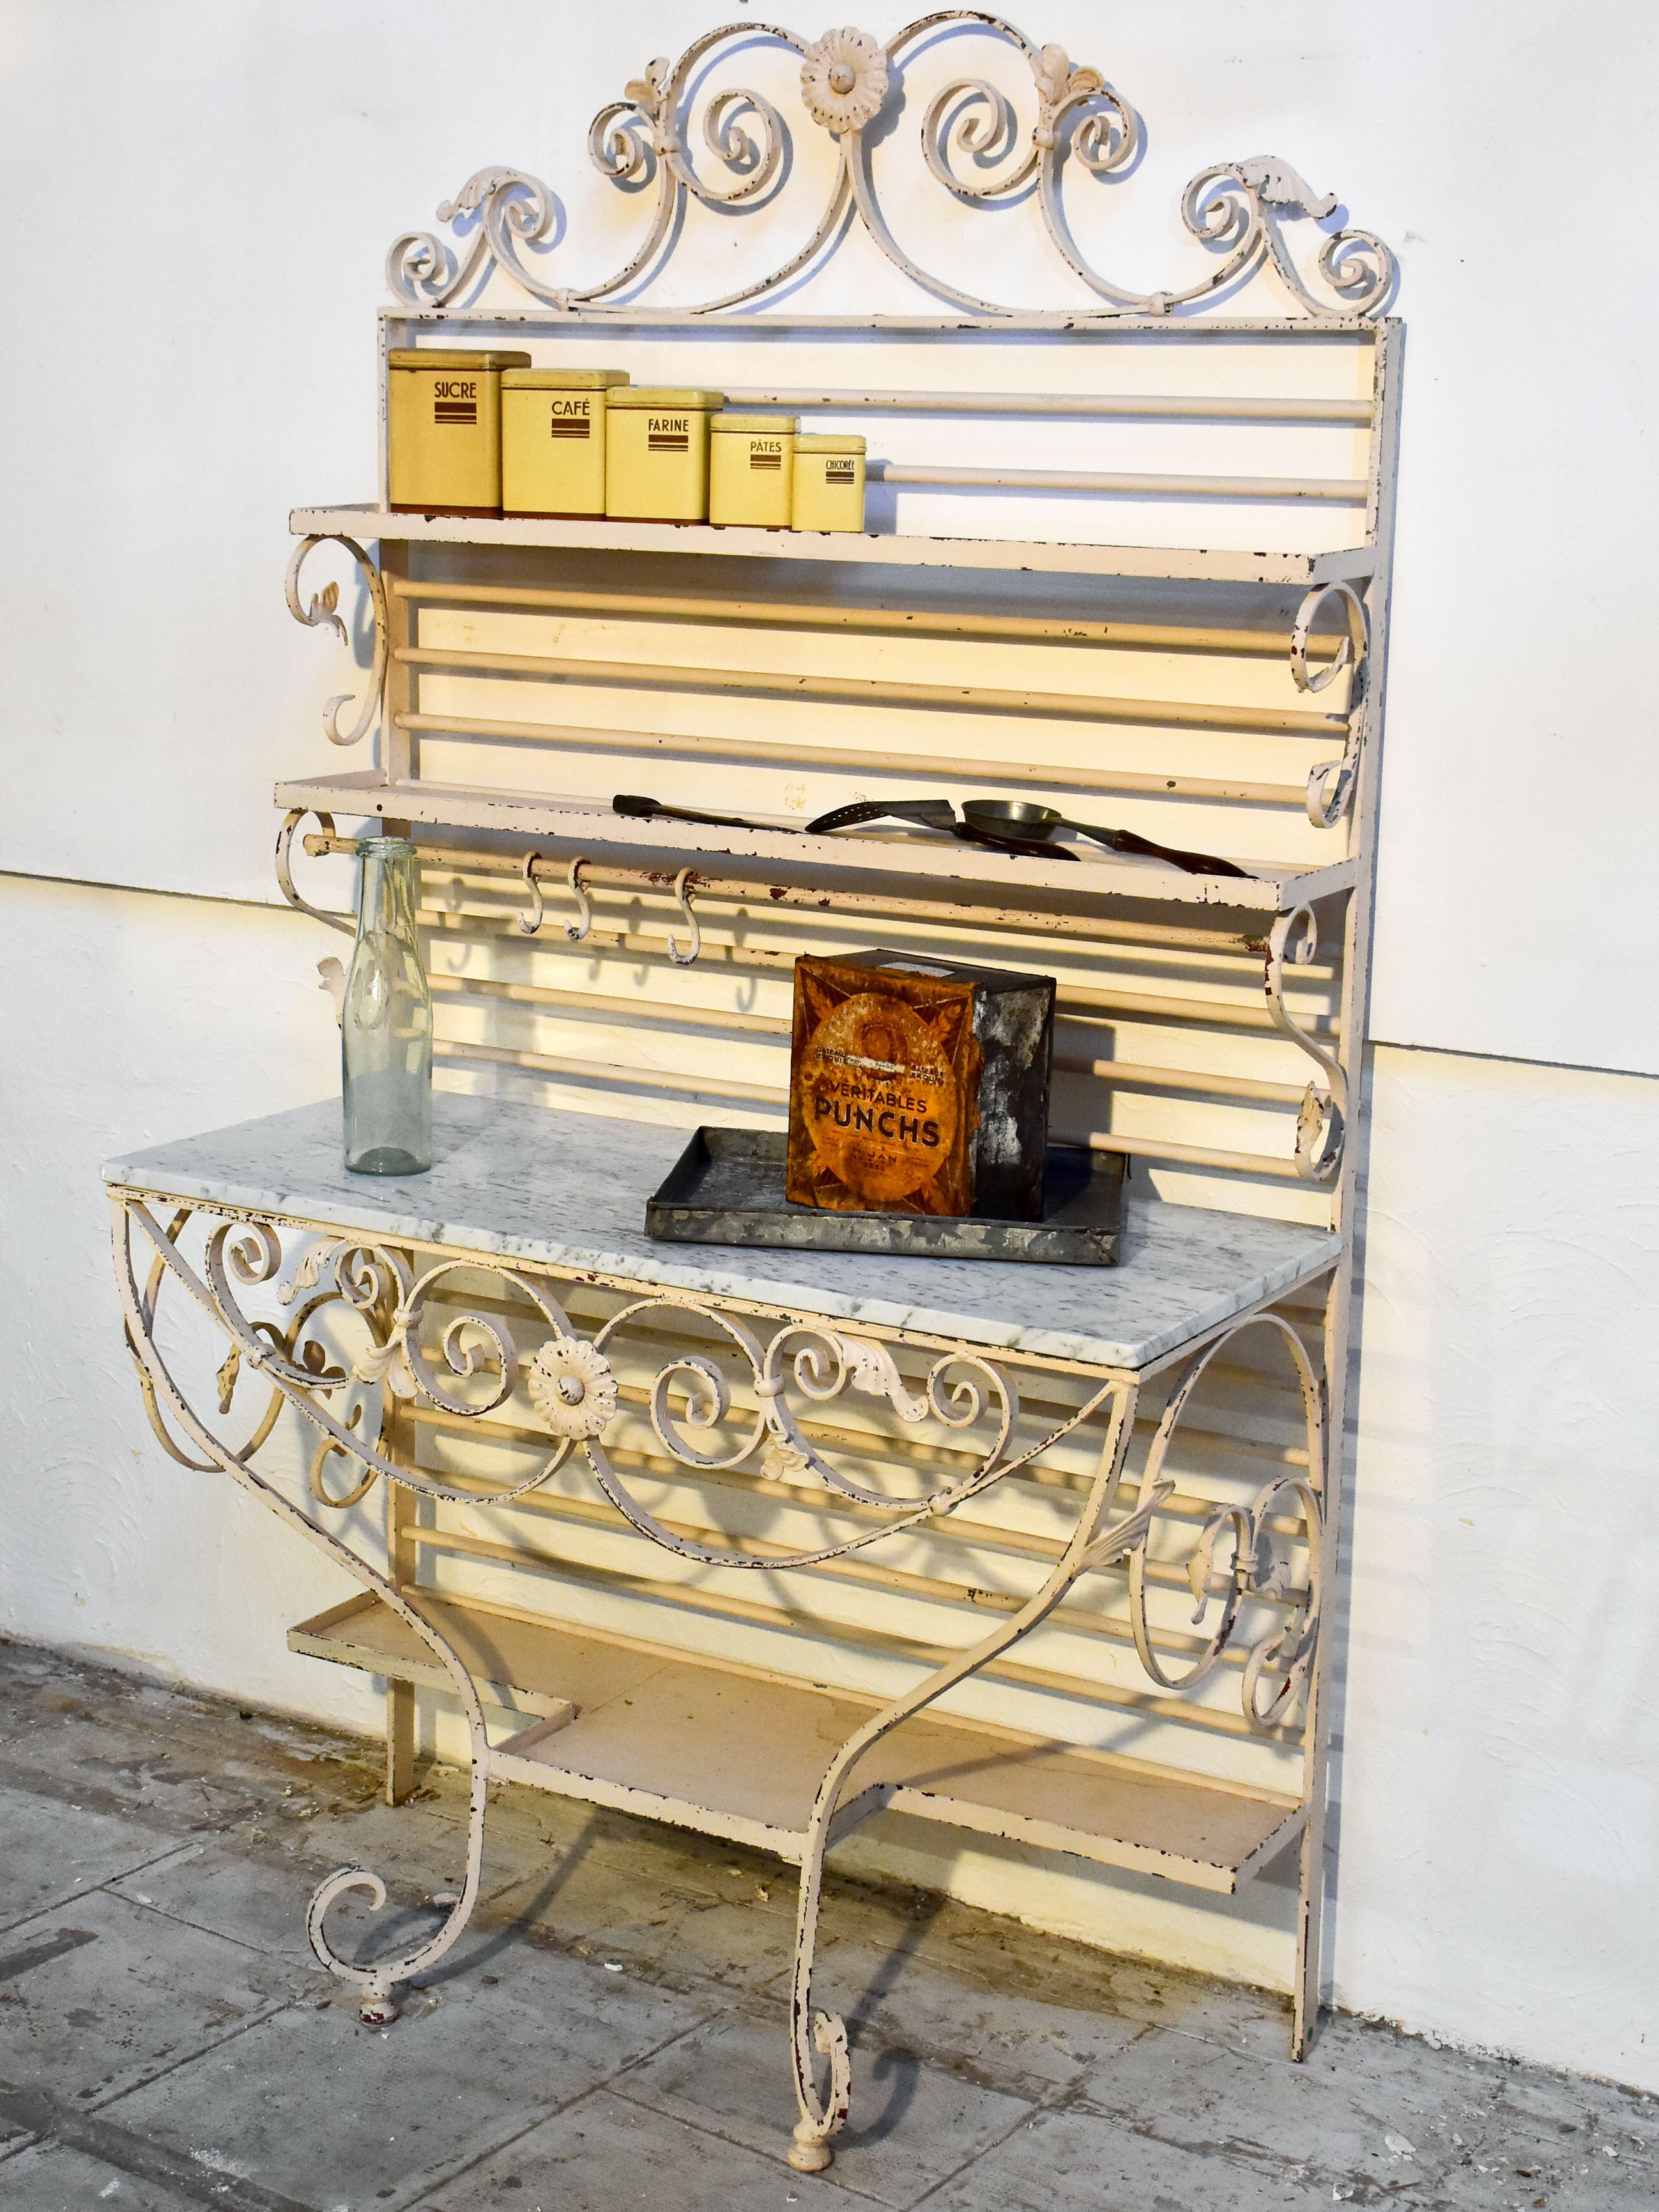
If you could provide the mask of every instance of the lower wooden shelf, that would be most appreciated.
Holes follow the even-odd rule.
[[[799,1863],[816,1790],[836,1751],[877,1708],[877,1700],[758,1677],[720,1663],[420,1593],[419,1607],[489,1699],[541,1717],[492,1751],[491,1773],[546,1790],[749,1844]],[[1307,1809],[1292,1798],[1182,1776],[1138,1762],[990,1731],[951,1717],[914,1718],[872,1749],[851,1776],[836,1836],[886,1808],[1219,1893],[1233,1893],[1301,1833]],[[450,1690],[450,1677],[403,1620],[371,1593],[292,1627],[289,1648],[399,1681]]]

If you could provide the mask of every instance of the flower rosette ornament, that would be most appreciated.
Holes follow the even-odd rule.
[[[604,1355],[590,1344],[574,1339],[553,1338],[541,1346],[530,1361],[527,1378],[529,1395],[551,1433],[562,1438],[580,1442],[597,1437],[613,1419],[618,1399],[615,1374]]]
[[[885,100],[889,81],[888,62],[875,37],[850,26],[828,31],[805,51],[801,75],[802,100],[816,121],[836,135],[860,131],[875,118]]]

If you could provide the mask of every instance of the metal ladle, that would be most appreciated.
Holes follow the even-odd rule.
[[[1249,878],[1249,872],[1224,859],[1164,846],[1130,830],[1095,826],[1068,818],[1055,809],[1030,802],[980,799],[962,801],[961,814],[967,827],[982,836],[1040,844],[1048,842],[1060,830],[1068,829],[1115,851],[1160,860],[1189,873]]]

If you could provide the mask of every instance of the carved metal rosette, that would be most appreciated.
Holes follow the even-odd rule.
[[[801,247],[764,276],[689,311],[708,313],[769,295],[809,266],[837,233],[850,205],[881,252],[917,284],[966,311],[1020,323],[1034,315],[963,290],[919,264],[892,233],[869,166],[865,135],[902,94],[902,58],[951,28],[977,31],[1012,48],[1029,68],[1030,124],[1017,98],[982,76],[956,78],[930,99],[920,131],[924,165],[937,181],[962,199],[1003,203],[1034,190],[1048,234],[1064,263],[1104,306],[1092,313],[1163,314],[1212,300],[1270,264],[1310,318],[1351,319],[1380,313],[1398,274],[1393,252],[1371,233],[1348,228],[1325,235],[1316,265],[1332,297],[1313,290],[1285,246],[1282,225],[1291,216],[1326,222],[1337,210],[1336,195],[1316,193],[1288,162],[1271,155],[1210,166],[1188,183],[1180,203],[1186,229],[1217,258],[1194,283],[1147,291],[1118,283],[1097,270],[1077,246],[1064,205],[1063,170],[1068,160],[1097,178],[1132,167],[1143,143],[1139,116],[1095,67],[1074,64],[1061,46],[1035,44],[1005,19],[975,9],[942,9],[912,22],[885,41],[848,25],[810,40],[771,23],[727,23],[702,34],[674,62],[659,57],[592,120],[588,152],[601,175],[621,185],[653,187],[644,235],[621,269],[586,287],[549,283],[521,252],[549,239],[557,205],[550,186],[526,171],[499,166],[480,169],[438,211],[439,222],[470,236],[459,252],[428,230],[401,234],[387,253],[387,283],[395,297],[414,308],[439,309],[478,287],[498,267],[530,295],[562,310],[601,307],[650,275],[675,235],[687,199],[744,212],[769,203],[781,174],[788,125],[763,94],[736,85],[705,95],[705,63],[725,42],[769,40],[800,56],[799,98],[809,118],[835,138],[837,159],[828,201]],[[717,168],[720,182],[702,175],[690,148],[695,137]]]

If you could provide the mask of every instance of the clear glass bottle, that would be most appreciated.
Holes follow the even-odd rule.
[[[432,1018],[430,994],[413,921],[415,845],[409,838],[367,838],[358,844],[362,876],[357,929],[342,1008],[342,1061],[345,1167],[366,1174],[401,1175],[426,1171],[432,1164],[431,1101]]]

